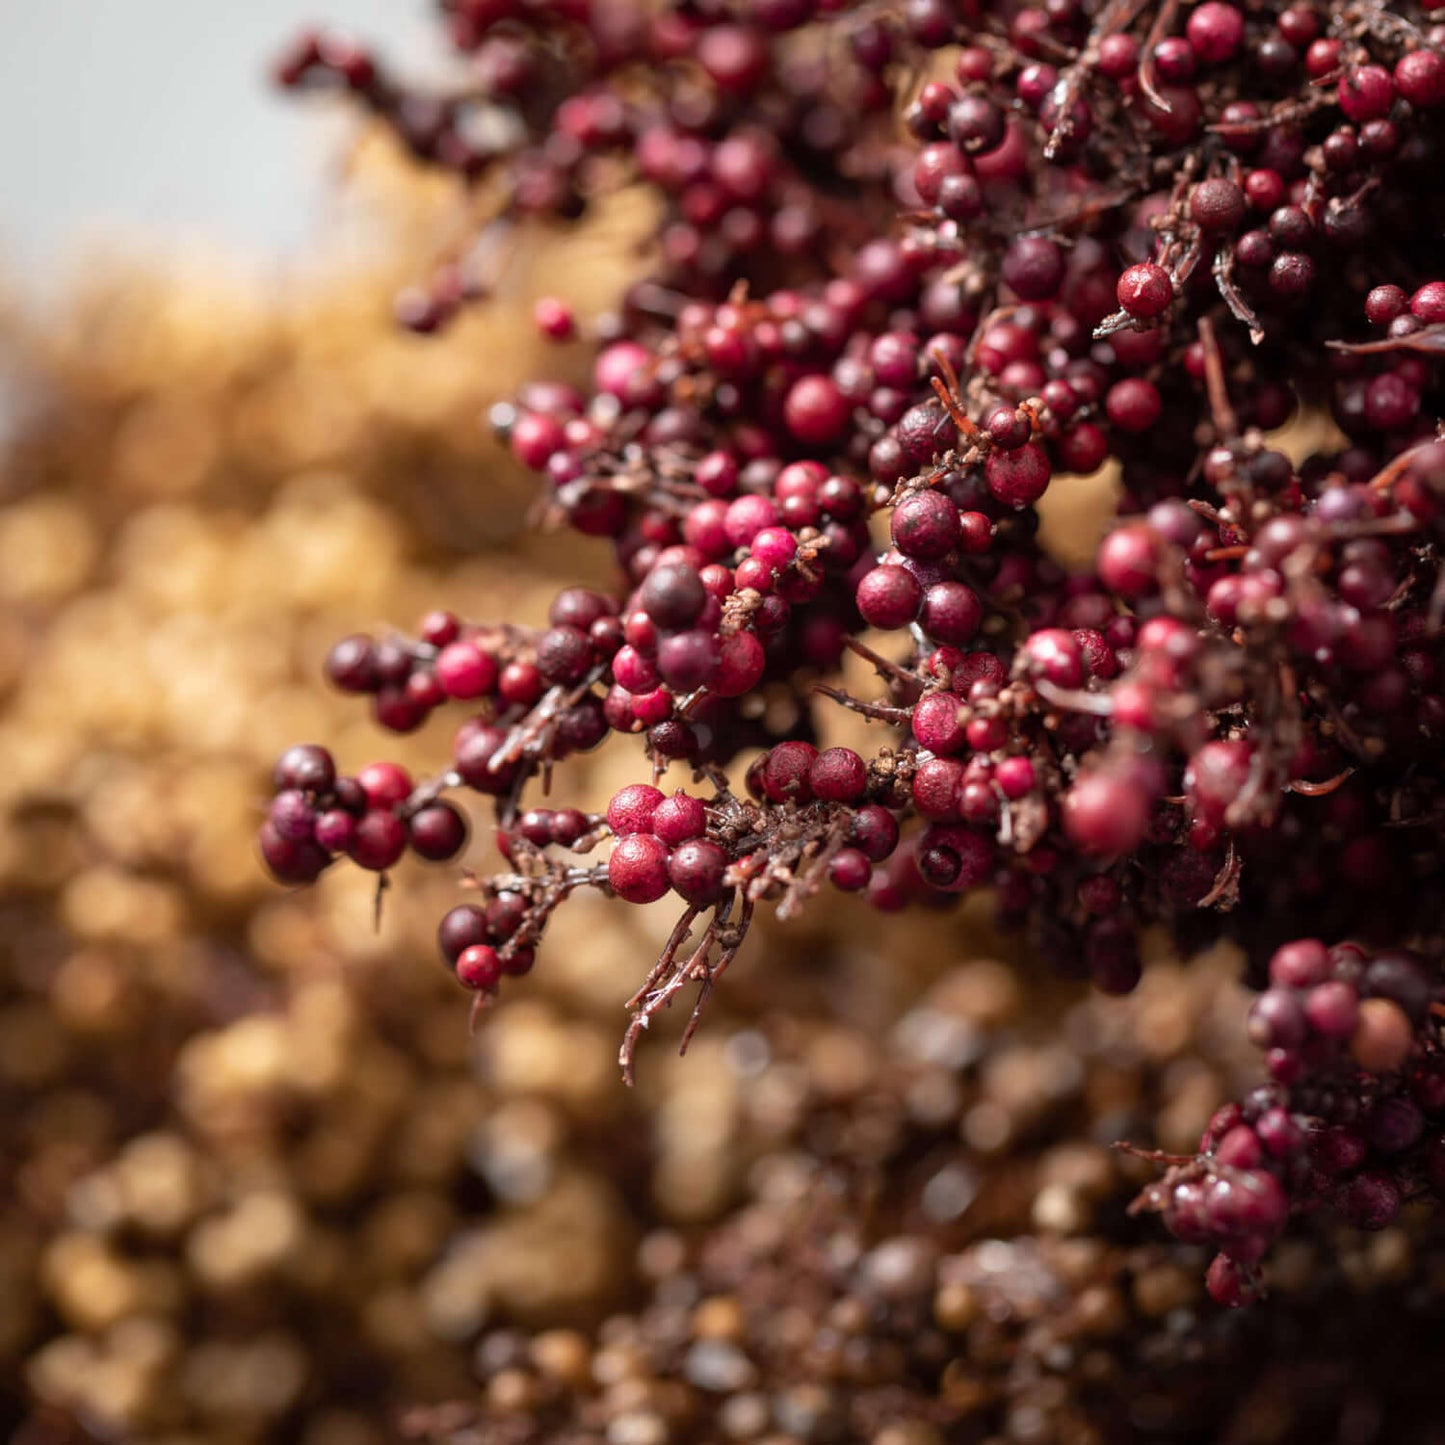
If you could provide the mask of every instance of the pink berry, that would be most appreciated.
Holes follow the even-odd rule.
[[[556,297],[543,297],[536,302],[533,310],[534,323],[541,334],[550,340],[563,341],[572,338],[576,333],[576,319],[567,303]]]
[[[495,687],[501,671],[494,658],[470,639],[451,643],[440,650],[435,663],[436,678],[449,698],[461,700],[473,699],[489,694]]]

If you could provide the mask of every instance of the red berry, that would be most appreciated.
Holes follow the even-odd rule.
[[[349,851],[351,858],[366,870],[381,872],[394,865],[405,852],[408,837],[406,825],[391,811],[373,807],[365,813],[357,824]]]
[[[485,991],[495,988],[502,975],[502,966],[496,949],[485,943],[468,946],[459,956],[455,965],[456,978],[464,987],[476,991]]]
[[[617,896],[630,903],[645,904],[661,898],[669,889],[668,850],[657,839],[647,834],[637,833],[620,839],[614,847],[608,863],[609,882]]]
[[[362,768],[357,775],[357,781],[364,792],[371,807],[375,809],[388,809],[406,800],[412,790],[413,785],[409,774],[397,764],[389,762],[377,762]]]
[[[850,408],[834,381],[824,376],[807,376],[794,383],[785,400],[784,417],[789,431],[798,441],[817,446],[826,446],[838,440],[848,425]]]
[[[608,825],[617,837],[651,832],[655,813],[665,797],[660,790],[650,784],[631,784],[619,790],[609,802],[606,815]]]
[[[868,778],[867,765],[858,753],[847,747],[831,747],[820,752],[810,763],[808,777],[809,786],[814,796],[823,801],[839,803],[855,803],[862,797],[866,789]]]
[[[883,564],[866,574],[858,584],[856,598],[860,613],[868,625],[886,630],[894,630],[905,626],[916,618],[923,599],[923,591],[912,574],[899,565]]]
[[[651,821],[651,828],[656,837],[667,846],[673,847],[704,834],[707,826],[706,806],[701,799],[681,792],[657,802]]]
[[[1133,781],[1094,771],[1079,779],[1064,796],[1062,812],[1065,828],[1070,838],[1085,852],[1097,856],[1112,856],[1129,852],[1142,840],[1149,822],[1149,799]]]
[[[1153,319],[1163,314],[1172,302],[1174,294],[1173,284],[1167,272],[1155,263],[1141,263],[1128,268],[1121,274],[1117,286],[1117,298],[1120,306],[1132,316],[1141,319]]]

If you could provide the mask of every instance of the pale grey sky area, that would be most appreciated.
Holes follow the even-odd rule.
[[[334,107],[283,97],[268,84],[268,65],[288,37],[309,23],[338,23],[360,38],[377,40],[412,73],[434,70],[443,60],[429,0],[0,0],[0,268],[42,281],[57,263],[98,241],[122,242],[128,250],[183,253],[199,244],[224,249],[264,274],[312,255],[325,229],[327,177],[341,139]]]

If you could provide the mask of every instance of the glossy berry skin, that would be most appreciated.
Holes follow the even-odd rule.
[[[408,839],[411,847],[421,858],[431,861],[447,861],[455,857],[465,844],[467,836],[466,822],[460,812],[451,804],[440,799],[417,810],[407,822]]]
[[[1126,269],[1120,277],[1117,287],[1117,298],[1121,308],[1137,319],[1150,320],[1159,317],[1167,310],[1173,299],[1174,289],[1168,274],[1163,268],[1153,263],[1140,263]]]
[[[259,839],[261,853],[267,867],[278,882],[291,885],[302,885],[314,882],[330,862],[330,855],[313,840],[293,840],[282,837],[268,821],[260,830]]]
[[[325,748],[315,744],[299,744],[288,749],[277,762],[273,770],[273,785],[278,789],[292,789],[304,793],[326,792],[336,780],[336,769],[331,755]]]
[[[648,576],[639,591],[639,600],[643,608],[659,627],[674,630],[681,630],[691,626],[701,612],[706,601],[706,592],[697,571],[683,564],[656,567]]]
[[[370,871],[382,872],[391,867],[400,860],[407,847],[408,837],[406,825],[391,811],[380,808],[371,808],[358,821],[349,850],[351,858],[360,866]]]
[[[488,944],[475,944],[466,948],[457,959],[455,967],[457,979],[464,987],[476,991],[487,991],[495,988],[503,974],[501,962],[495,949]]]
[[[386,762],[369,764],[358,772],[357,778],[370,806],[375,809],[388,809],[405,801],[411,792],[413,784],[409,774],[397,764]]]

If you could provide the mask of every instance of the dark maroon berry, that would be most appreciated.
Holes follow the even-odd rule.
[[[822,801],[840,803],[856,803],[863,795],[867,786],[868,776],[867,765],[859,754],[847,747],[831,747],[817,754],[809,765],[808,780],[812,795]]]
[[[900,566],[885,563],[866,574],[857,586],[857,605],[863,618],[869,625],[887,630],[894,630],[905,626],[916,618],[923,599],[923,590],[912,574]]]
[[[706,591],[696,569],[680,564],[655,567],[643,583],[638,595],[640,605],[660,628],[677,631],[690,627],[698,618],[706,601]]]
[[[363,868],[379,872],[393,866],[405,852],[408,839],[406,825],[393,812],[383,808],[373,807],[358,821],[349,851],[350,857]]]
[[[329,750],[315,744],[300,744],[287,749],[278,760],[273,770],[273,784],[278,789],[294,789],[306,793],[327,793],[333,786],[336,779],[335,765]]]
[[[894,507],[891,519],[891,534],[895,546],[906,556],[924,560],[935,560],[945,556],[957,545],[960,535],[958,508],[939,491],[922,490],[909,493]]]
[[[446,861],[456,856],[465,844],[467,833],[466,821],[455,806],[444,800],[438,800],[417,810],[406,823],[412,849],[421,857],[430,861]]]
[[[291,885],[304,885],[315,881],[331,860],[327,851],[313,840],[295,840],[282,837],[268,820],[261,828],[259,838],[261,852],[267,867],[278,882]]]
[[[897,846],[900,835],[899,825],[894,815],[886,809],[874,803],[859,809],[850,822],[848,838],[870,861],[879,862],[889,857]]]
[[[689,903],[702,906],[715,902],[722,895],[728,856],[718,844],[704,838],[693,838],[682,843],[675,849],[667,866],[667,875],[671,885]]]
[[[341,691],[352,693],[365,693],[375,691],[380,684],[373,641],[370,637],[358,634],[341,640],[333,646],[326,660],[325,671],[328,680]]]
[[[317,816],[315,809],[304,793],[294,788],[289,788],[277,795],[273,800],[268,814],[270,826],[279,837],[291,842],[305,842],[315,835]]]

